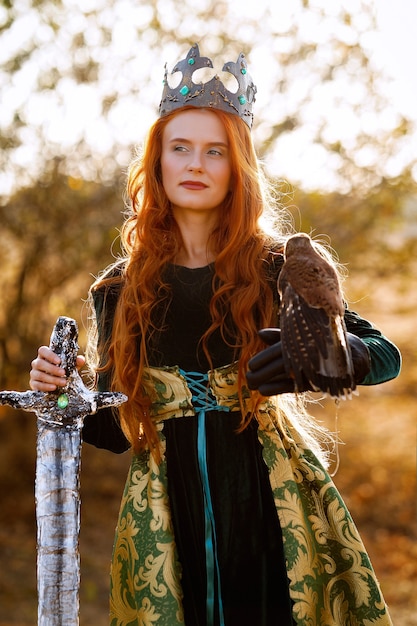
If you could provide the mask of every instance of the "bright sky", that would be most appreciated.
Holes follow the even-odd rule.
[[[387,92],[390,100],[400,112],[416,122],[416,130],[413,137],[407,137],[403,143],[400,155],[389,163],[388,174],[394,176],[401,174],[404,164],[416,159],[417,153],[417,67],[415,61],[417,57],[417,0],[375,0],[378,32],[371,40],[371,54],[376,62],[393,79]],[[299,182],[307,188],[320,188],[325,189],[329,181],[329,154],[316,145],[309,145],[302,132],[287,133],[267,162],[268,170],[272,175],[279,174],[291,182]],[[346,111],[340,111],[340,117],[331,113],[338,132],[349,133],[348,115]],[[370,119],[369,124],[375,123],[376,120]],[[351,119],[353,126],[357,120]],[[417,181],[417,170],[414,175]],[[365,162],[368,155],[364,154]],[[354,6],[354,2],[348,7]]]
[[[110,131],[100,113],[99,95],[96,87],[86,84],[76,85],[69,80],[61,81],[55,93],[60,105],[52,112],[47,94],[36,94],[33,88],[37,79],[36,67],[17,78],[12,88],[1,94],[0,123],[13,114],[15,101],[27,101],[27,114],[30,124],[41,127],[48,141],[57,144],[65,151],[74,150],[78,139],[84,132],[93,150],[100,152],[108,150],[112,140]],[[415,62],[417,55],[417,39],[415,35],[417,20],[417,2],[413,0],[376,0],[379,34],[372,42],[372,49],[381,66],[388,70],[394,79],[390,97],[399,110],[417,122],[417,73]],[[138,96],[128,92],[132,83],[131,66],[124,72],[115,67],[110,51],[107,58],[105,48],[102,58],[97,59],[103,69],[104,83],[99,89],[111,91],[111,82],[117,80],[124,96],[113,110],[108,120],[120,142],[128,145],[141,139],[138,129],[138,117],[145,128],[152,122],[160,95],[161,67],[155,63],[152,77],[154,88],[140,94],[141,106],[148,100],[148,110],[143,105],[138,116]],[[292,182],[299,182],[307,187],[325,186],[328,178],[328,156],[315,147],[308,148],[305,136],[289,133],[287,139],[271,157],[268,170],[275,175],[275,165],[279,174]],[[113,28],[113,41],[121,55],[127,54],[137,43],[136,25],[146,24],[149,17],[145,3],[118,2],[119,20],[106,25]],[[10,46],[17,47],[35,30],[39,41],[51,42],[51,33],[45,32],[31,19],[29,13],[20,22],[19,31],[3,39],[3,50],[0,46],[0,64],[8,55]],[[67,25],[69,35],[83,29],[94,38],[94,31],[83,22],[81,14],[77,20],[78,0],[66,0],[66,5],[74,4],[73,14]],[[28,129],[26,141],[15,155],[22,168],[33,161],[33,137]],[[85,0],[83,8],[103,6],[99,16],[104,24],[115,17],[107,8],[105,0]],[[262,88],[263,77],[259,75],[259,65],[255,49],[250,53],[254,68],[253,74],[258,87],[259,103],[267,90]],[[411,156],[417,154],[417,130],[416,136],[409,139],[401,157],[405,161]],[[121,168],[125,168],[130,155],[128,150],[122,151],[113,156]],[[140,71],[144,75],[150,71],[149,64],[137,61],[135,82],[140,84]],[[273,10],[280,8],[279,22],[282,28],[285,21],[285,11],[294,4],[273,4]],[[5,172],[0,172],[0,191],[10,187],[10,176]],[[347,121],[340,112],[340,120],[335,116],[333,123],[338,133]],[[272,0],[258,0],[250,9],[251,16],[265,4]],[[401,171],[402,163],[400,158],[392,166],[392,175]],[[72,61],[65,55],[60,61],[64,66]],[[141,43],[145,59],[147,48],[146,41]],[[29,0],[15,0],[24,6]],[[351,0],[349,8],[356,3]],[[40,44],[39,55],[43,51]],[[95,46],[94,40],[89,44]]]
[[[416,64],[417,52],[417,2],[413,0],[376,0],[378,23],[380,31],[380,48],[378,52],[395,80],[396,89],[393,95],[402,111],[411,117],[417,120],[417,68]]]

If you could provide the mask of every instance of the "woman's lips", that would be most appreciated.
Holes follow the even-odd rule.
[[[201,182],[197,181],[184,181],[180,183],[180,186],[186,189],[193,190],[201,190],[207,188],[207,187],[208,186]]]

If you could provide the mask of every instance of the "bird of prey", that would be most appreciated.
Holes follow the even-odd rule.
[[[285,260],[277,282],[277,286],[281,301],[280,306],[280,323],[284,365],[287,372],[294,380],[296,392],[310,389],[324,392],[334,398],[349,397],[356,387],[351,353],[346,334],[344,319],[345,308],[338,276],[334,268],[325,257],[316,250],[310,237],[303,232],[290,237],[286,242],[284,254]]]

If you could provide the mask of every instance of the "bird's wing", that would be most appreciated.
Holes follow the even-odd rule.
[[[281,305],[280,316],[281,338],[283,349],[283,355],[286,371],[294,378],[297,389],[305,389],[307,381],[312,389],[325,392],[334,397],[349,395],[355,388],[353,373],[353,367],[343,317],[339,315],[329,316],[323,308],[310,306],[303,297],[298,294],[291,284],[287,282],[281,292]]]

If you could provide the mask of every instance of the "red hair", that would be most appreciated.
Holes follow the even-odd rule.
[[[127,192],[130,200],[131,211],[122,228],[122,240],[127,256],[121,291],[115,313],[106,369],[112,372],[112,387],[129,396],[129,401],[119,409],[122,428],[137,453],[147,444],[159,458],[158,435],[149,413],[150,400],[145,398],[141,390],[142,369],[147,365],[147,341],[156,328],[153,312],[156,306],[169,296],[169,289],[162,279],[164,266],[174,261],[182,243],[180,231],[174,219],[163,187],[160,163],[164,128],[176,112],[157,120],[151,128],[141,156],[133,161],[128,172]],[[248,361],[262,346],[257,333],[259,328],[277,324],[273,314],[273,292],[268,278],[267,261],[272,246],[278,246],[258,225],[266,207],[265,189],[248,127],[238,116],[210,109],[222,120],[228,139],[233,183],[231,192],[226,198],[221,220],[210,236],[210,247],[216,254],[213,287],[214,292],[210,305],[212,323],[202,339],[202,345],[210,362],[207,346],[208,337],[219,328],[226,342],[235,337],[232,347],[239,362],[238,384],[241,391]],[[242,429],[251,417],[243,415]],[[232,320],[234,330],[227,327],[227,319]],[[104,282],[99,280],[92,288],[95,289]]]

